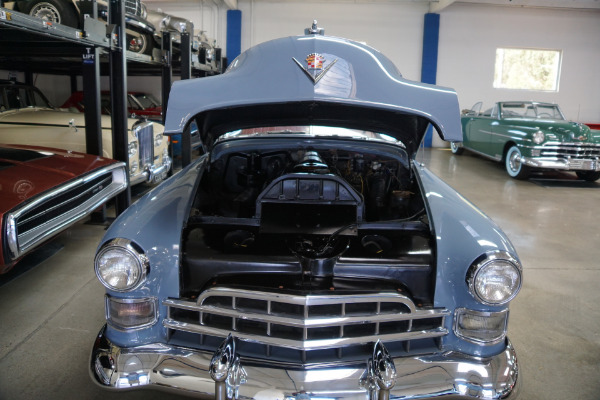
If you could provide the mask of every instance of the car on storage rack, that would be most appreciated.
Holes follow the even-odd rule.
[[[128,92],[127,98],[128,112],[132,118],[145,118],[151,121],[162,122],[162,107],[159,101],[153,95],[140,92]],[[83,92],[77,91],[70,96],[60,108],[72,111],[84,112],[84,97]],[[101,91],[101,110],[102,114],[110,115],[112,110],[111,103],[110,92],[106,91]],[[182,153],[181,135],[173,135],[170,139],[173,151],[172,156],[177,159]],[[197,128],[192,127],[191,134],[191,145],[193,151],[198,150],[201,144],[197,132]]]
[[[175,49],[179,49],[181,42],[181,34],[185,32],[189,33],[191,37],[194,32],[193,24],[190,20],[166,13],[160,9],[156,10],[147,10],[147,19],[155,26],[156,30],[154,35],[155,47],[161,48],[162,44],[162,32],[171,32],[172,34],[171,39]]]
[[[160,102],[151,94],[140,92],[130,91],[127,95],[127,111],[132,118],[144,118],[158,122],[162,121],[162,107]],[[84,95],[82,91],[73,92],[60,108],[84,112]],[[110,115],[112,111],[111,100],[109,91],[101,91],[101,114]]]
[[[81,19],[80,1],[74,0],[21,0],[17,1],[5,2],[6,7],[37,17],[49,22],[69,26],[74,28],[83,29],[81,23]],[[155,32],[154,26],[146,19],[147,13],[145,5],[139,0],[123,0],[125,3],[125,17],[127,36],[128,50],[138,53],[147,54],[151,54],[153,46],[152,38]],[[97,0],[99,17],[105,21],[108,21],[108,1],[104,0]]]
[[[581,180],[594,181],[600,179],[600,133],[583,124],[567,121],[557,104],[528,101],[497,102],[493,107],[481,112],[482,102],[476,103],[471,110],[464,111],[461,118],[463,134],[462,141],[451,142],[451,149],[454,154],[460,154],[466,149],[503,163],[509,176],[518,179],[527,179],[533,169],[574,171]]]
[[[61,111],[52,107],[42,92],[33,86],[15,82],[0,80],[0,142],[14,144],[37,145],[81,152],[86,152],[85,119],[82,113]],[[154,122],[140,121],[129,118],[128,123],[129,177],[131,185],[145,182],[156,183],[166,178],[172,163],[168,153],[168,138],[163,136],[164,126]],[[112,142],[111,119],[107,116],[101,116],[103,157],[112,158]]]
[[[315,23],[306,35],[273,40],[258,45],[241,54],[222,76],[174,82],[168,106],[166,133],[182,134],[195,122],[208,152],[132,205],[113,223],[100,243],[95,259],[95,272],[105,288],[106,323],[94,342],[89,366],[94,382],[105,388],[126,390],[152,387],[219,399],[363,399],[436,398],[509,399],[517,396],[521,379],[516,354],[506,335],[509,304],[521,288],[522,268],[511,242],[489,218],[415,160],[415,155],[430,124],[449,142],[461,139],[458,100],[454,90],[405,80],[389,59],[365,44],[323,35]]]
[[[205,65],[211,71],[218,73],[222,73],[221,69],[225,69],[224,62],[222,58],[220,49],[216,47],[216,40],[208,37],[204,31],[198,31],[194,39],[195,46],[198,48],[198,56],[199,62]]]
[[[0,220],[2,231],[0,245],[0,275],[12,269],[21,258],[54,236],[87,216],[112,197],[127,187],[125,164],[108,159],[70,151],[33,146],[11,145],[0,145]]]

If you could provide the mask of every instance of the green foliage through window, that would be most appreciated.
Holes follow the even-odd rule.
[[[493,88],[517,89],[547,91],[558,91],[558,86],[561,57],[561,52],[557,50],[544,50],[528,49],[506,48],[498,48],[496,51],[496,56],[494,80]]]

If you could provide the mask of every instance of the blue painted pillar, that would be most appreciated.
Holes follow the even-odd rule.
[[[227,10],[227,35],[226,39],[227,51],[227,57],[229,64],[240,54],[241,50],[241,27],[242,15],[241,10]]]
[[[421,80],[423,83],[436,84],[438,52],[439,37],[440,15],[435,13],[427,13],[424,17],[423,52],[422,50],[422,63]],[[433,128],[430,126],[427,131],[424,141],[425,147],[431,147],[432,145]]]

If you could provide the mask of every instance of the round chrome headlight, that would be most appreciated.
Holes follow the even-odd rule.
[[[162,143],[163,139],[163,135],[159,133],[155,135],[154,140],[154,147],[159,147]]]
[[[538,131],[533,134],[533,141],[535,144],[539,144],[543,143],[545,139],[545,136],[544,132],[540,131]]]
[[[147,257],[131,241],[124,239],[113,239],[102,247],[96,256],[95,261],[95,268],[96,274],[101,283],[109,289],[122,292],[130,290],[138,286],[145,278],[148,270],[149,264]]]
[[[129,157],[130,157],[134,156],[137,152],[137,142],[135,141],[131,141],[133,142],[129,142],[128,147],[128,153]]]
[[[520,263],[512,256],[505,252],[500,251],[487,253],[484,259],[474,264],[469,270],[467,277],[470,292],[479,302],[489,305],[501,305],[507,303],[515,297],[521,288],[522,269]]]

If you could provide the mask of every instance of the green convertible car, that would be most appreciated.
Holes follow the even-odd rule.
[[[575,172],[579,178],[588,181],[600,180],[600,131],[591,129],[583,124],[567,121],[557,104],[523,101],[497,102],[492,108],[480,113],[482,102],[477,103],[471,110],[464,111],[462,117],[463,142],[451,142],[451,149],[454,154],[460,154],[466,149],[495,160],[504,162],[507,173],[512,177],[518,179],[527,179],[532,169],[566,170]]]

